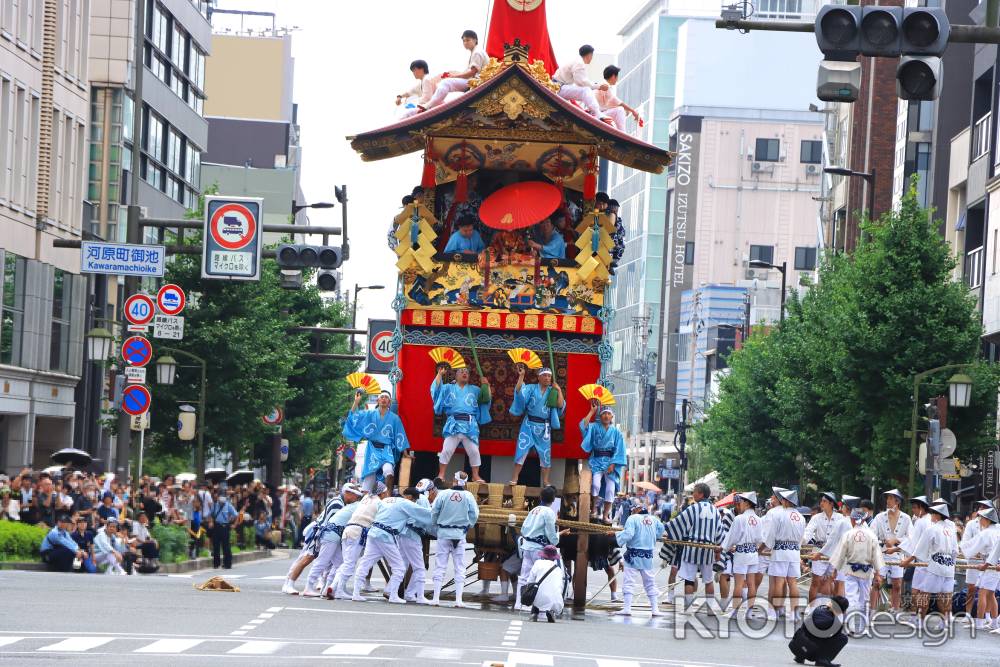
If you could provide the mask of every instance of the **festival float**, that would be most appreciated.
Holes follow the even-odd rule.
[[[594,205],[600,170],[614,164],[659,175],[670,164],[670,153],[626,134],[559,96],[550,76],[556,65],[533,57],[533,42],[551,57],[542,2],[495,2],[487,44],[490,61],[460,97],[385,127],[347,137],[364,161],[378,161],[420,152],[424,164],[411,183],[399,183],[400,198],[419,182],[423,192],[391,222],[385,258],[395,261],[400,276],[395,299],[396,327],[392,337],[395,359],[390,376],[395,406],[416,457],[402,460],[398,482],[403,485],[437,475],[444,417],[435,415],[430,390],[445,348],[468,364],[471,384],[490,383],[489,423],[480,428],[483,482],[466,487],[481,498],[482,516],[468,542],[475,545],[479,576],[496,579],[502,554],[511,549],[513,530],[539,491],[540,472],[537,458],[529,457],[516,485],[509,485],[521,417],[511,414],[520,353],[531,352],[553,371],[554,381],[562,387],[567,404],[558,429],[553,428],[551,482],[561,490],[563,523],[586,525],[590,512],[590,475],[578,425],[591,406],[578,388],[595,384],[614,391],[608,373],[613,350],[606,338],[614,313],[608,296],[624,241],[615,217]],[[477,254],[444,251],[458,220],[472,211],[485,248]],[[548,218],[565,242],[565,258],[545,258],[526,242],[534,227]],[[585,593],[587,535],[580,533],[575,587],[578,605]],[[536,364],[526,364],[525,383],[535,382]],[[464,456],[453,457],[448,473],[467,462]]]

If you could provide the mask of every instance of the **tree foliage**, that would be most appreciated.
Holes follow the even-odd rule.
[[[981,453],[993,439],[999,373],[993,366],[978,360],[981,328],[975,300],[963,283],[951,279],[955,261],[927,211],[919,206],[912,188],[898,212],[886,213],[878,222],[863,225],[868,238],[851,255],[826,256],[819,271],[819,282],[801,298],[791,298],[785,323],[767,335],[756,333],[743,348],[730,356],[731,373],[721,382],[719,399],[698,432],[723,480],[733,487],[754,488],[804,481],[848,492],[875,485],[904,486],[908,476],[909,440],[903,433],[910,428],[914,374],[946,364],[973,363],[974,392],[970,408],[949,410],[948,425],[956,434],[959,445],[956,456],[964,461]],[[920,405],[933,395],[947,395],[948,371],[928,378],[921,388]]]
[[[345,327],[350,321],[344,304],[325,300],[306,276],[302,290],[281,289],[278,266],[272,259],[263,260],[260,281],[203,280],[200,275],[200,255],[176,255],[168,267],[166,280],[181,285],[188,297],[183,341],[154,341],[154,358],[169,353],[168,347],[192,353],[207,361],[205,452],[229,453],[241,464],[263,465],[270,462],[270,446],[265,439],[274,429],[264,425],[261,418],[277,405],[285,410],[284,435],[289,441],[289,459],[283,466],[286,471],[329,461],[340,440],[340,419],[347,411],[352,396],[343,377],[354,370],[356,362],[305,357],[306,352],[347,352],[347,337],[293,333],[289,330],[299,326]],[[173,353],[179,365],[174,386],[153,385],[153,420],[147,438],[154,467],[158,456],[192,458],[196,441],[180,441],[176,432],[177,406],[182,402],[197,406],[201,371],[194,361]],[[199,243],[199,234],[187,242]]]

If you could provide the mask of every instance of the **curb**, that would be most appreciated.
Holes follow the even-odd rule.
[[[173,574],[213,568],[213,561],[211,557],[203,557],[178,563],[162,564],[156,574]],[[41,562],[32,562],[0,561],[0,571],[8,570],[31,571],[48,571],[46,564]],[[233,554],[233,563],[236,564],[261,560],[276,556],[273,552],[261,549]]]

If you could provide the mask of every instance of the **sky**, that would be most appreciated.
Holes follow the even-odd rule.
[[[368,0],[360,3],[346,0],[220,0],[219,8],[275,12],[278,27],[298,27],[293,34],[295,69],[293,100],[298,104],[303,160],[301,183],[308,202],[335,201],[333,185],[348,185],[348,231],[352,258],[342,268],[345,288],[353,292],[353,285],[385,285],[385,290],[360,292],[357,322],[363,329],[368,318],[394,318],[390,305],[397,281],[396,256],[388,247],[385,236],[402,198],[421,178],[420,154],[366,163],[353,151],[344,137],[388,125],[396,120],[395,96],[414,84],[407,65],[417,57],[427,60],[433,73],[464,68],[468,57],[459,37],[464,29],[475,29],[484,45],[491,0]],[[617,53],[622,42],[617,33],[646,0],[546,0],[548,24],[556,59],[569,60],[583,42],[593,44],[598,53]],[[331,210],[311,210],[309,217],[313,225],[340,225],[340,206]],[[247,19],[246,27],[271,27],[259,19]],[[215,25],[232,25],[217,15]]]

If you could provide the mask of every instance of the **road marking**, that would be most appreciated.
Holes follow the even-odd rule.
[[[460,660],[463,654],[463,650],[455,648],[435,647],[427,647],[419,651],[417,655],[418,658],[437,660]]]
[[[277,607],[271,607],[266,610],[268,612],[274,613],[275,612],[279,612],[283,610],[284,608],[279,606]]]
[[[596,659],[597,667],[640,667],[639,661],[629,660],[602,659]],[[687,665],[684,667],[693,667],[688,665]]]
[[[380,644],[362,643],[338,643],[332,645],[323,651],[323,655],[364,656],[370,655]]]
[[[288,607],[284,610],[291,611],[303,611],[313,613],[320,612],[324,613],[358,615],[372,615],[379,616],[429,618],[448,619],[456,619],[466,621],[503,622],[507,622],[504,618],[490,618],[482,615],[474,616],[447,614],[410,613],[400,612],[376,612],[360,611],[352,609],[326,609],[309,607],[309,608]]]
[[[237,574],[229,574],[224,576],[227,579],[238,579],[243,578],[247,575]]]
[[[257,655],[265,655],[274,653],[284,646],[286,642],[266,641],[259,641],[254,640],[244,642],[240,645],[226,652],[229,654]]]
[[[135,650],[134,653],[180,653],[199,644],[204,640],[196,639],[162,639]]]
[[[516,642],[502,642],[501,645],[505,647],[516,647]]]
[[[86,651],[97,647],[107,643],[113,641],[114,637],[73,637],[38,649],[38,651]]]
[[[248,631],[241,631],[237,630],[239,631],[234,631],[229,634],[239,636],[245,635]]]
[[[169,578],[184,578],[188,579],[193,578],[194,574],[167,574],[166,576]]]
[[[272,613],[263,612],[258,615],[259,618],[263,618],[268,619],[266,618],[271,618],[275,615]]]
[[[510,652],[506,661],[508,665],[542,665],[546,667],[551,667],[554,663],[553,656],[549,654],[522,652]]]
[[[26,638],[24,637],[20,637],[14,636],[16,637],[0,637],[0,646],[3,646],[15,643]]]
[[[251,630],[252,630],[256,628],[256,627],[257,626],[248,624],[243,626],[242,626],[238,629],[246,631]]]
[[[287,575],[272,575],[270,576],[266,576],[257,578],[260,580],[283,580],[287,578]]]

